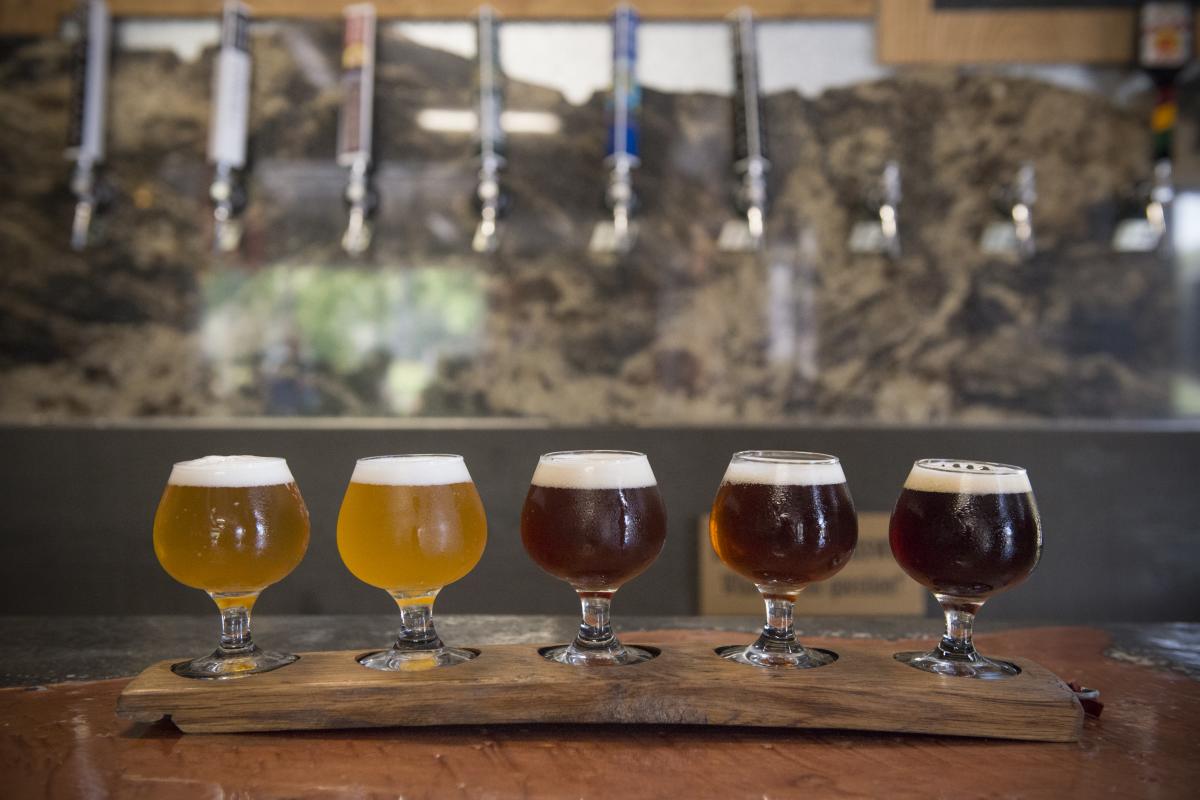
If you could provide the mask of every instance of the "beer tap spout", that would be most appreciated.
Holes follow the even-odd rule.
[[[888,161],[885,165],[880,181],[881,201],[878,212],[880,228],[882,236],[882,250],[890,259],[898,259],[901,254],[901,247],[898,224],[898,209],[902,198],[900,166],[896,161]]]
[[[366,159],[359,159],[352,165],[345,193],[345,197],[349,210],[348,224],[342,239],[343,250],[352,255],[361,255],[369,249],[373,232],[372,216],[376,202],[375,193],[369,179],[369,164]]]
[[[1018,170],[1013,190],[1013,202],[1011,214],[1017,245],[1017,251],[1020,258],[1029,259],[1036,254],[1036,243],[1034,233],[1033,209],[1037,199],[1035,169],[1031,162],[1024,162]]]
[[[237,176],[232,166],[225,162],[218,162],[214,169],[214,179],[210,187],[210,196],[213,202],[214,241],[214,251],[218,253],[228,253],[236,251],[240,244],[242,233],[241,211],[244,205],[244,194]]]
[[[96,180],[94,164],[82,159],[76,164],[71,181],[71,186],[76,199],[72,224],[70,244],[73,250],[81,251],[86,248],[89,237],[89,231],[94,217],[97,204],[95,189]]]

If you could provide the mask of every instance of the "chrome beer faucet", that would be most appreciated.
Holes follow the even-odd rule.
[[[110,15],[105,0],[81,0],[77,16],[79,31],[75,46],[75,78],[73,83],[69,143],[65,156],[75,162],[70,182],[71,189],[76,198],[70,242],[72,248],[78,252],[87,246],[91,225],[99,204],[100,184],[97,173],[105,154],[106,91],[111,29]]]
[[[879,219],[883,240],[883,251],[892,259],[898,258],[901,253],[898,225],[898,207],[902,197],[900,168],[898,162],[893,160],[886,163],[880,182],[881,203],[879,209]]]
[[[1132,198],[1125,198],[1122,205],[1126,206],[1114,230],[1111,247],[1118,252],[1154,252],[1163,257],[1172,254],[1173,246],[1170,234],[1171,209],[1175,194],[1173,175],[1174,137],[1178,113],[1177,84],[1184,71],[1193,63],[1196,51],[1194,39],[1195,13],[1192,2],[1153,2],[1148,0],[1140,5],[1138,18],[1137,66],[1150,78],[1154,86],[1154,101],[1150,121],[1153,172],[1149,180],[1136,188]]]
[[[995,219],[984,227],[980,240],[980,249],[985,253],[1023,260],[1031,259],[1036,253],[1033,212],[1037,200],[1036,181],[1036,171],[1032,162],[1026,161],[1021,163],[1012,182],[998,191],[995,196],[1000,208],[1000,219]]]
[[[885,164],[875,188],[867,194],[866,200],[870,208],[867,218],[860,220],[852,226],[848,244],[850,251],[857,254],[883,254],[892,260],[901,256],[901,247],[898,225],[898,209],[902,198],[900,166],[896,160],[889,160]]]
[[[214,177],[209,191],[214,207],[214,247],[219,252],[233,252],[239,247],[242,233],[241,214],[245,206],[245,192],[240,173],[245,167],[246,157],[250,95],[251,61],[248,45],[249,9],[237,0],[228,0],[223,7],[220,46],[215,62],[214,87],[208,154],[209,160],[214,166]]]
[[[1018,170],[1012,192],[1012,204],[1010,213],[1017,245],[1017,254],[1023,259],[1027,259],[1036,254],[1036,244],[1034,234],[1033,209],[1037,200],[1035,167],[1031,162],[1026,161],[1022,163]]]
[[[477,44],[477,94],[479,169],[477,186],[474,200],[479,217],[472,241],[472,249],[479,253],[494,252],[499,242],[499,222],[508,201],[501,182],[501,172],[506,164],[504,131],[501,122],[503,107],[503,74],[501,69],[497,19],[495,11],[490,6],[483,6],[478,10],[476,22]]]
[[[1161,158],[1154,164],[1154,173],[1150,191],[1150,198],[1146,208],[1146,217],[1157,237],[1160,247],[1165,243],[1169,246],[1169,241],[1166,237],[1168,226],[1169,210],[1175,196],[1173,176],[1173,161],[1169,158]]]
[[[765,120],[760,92],[758,55],[753,11],[743,7],[733,13],[733,45],[735,68],[735,95],[733,103],[734,150],[734,172],[736,177],[735,202],[741,218],[727,221],[721,231],[718,244],[720,249],[728,251],[752,251],[760,248],[764,237],[768,198],[767,175],[770,165],[766,152]]]
[[[342,102],[339,128],[337,161],[339,165],[350,168],[344,196],[349,212],[349,220],[342,239],[342,248],[350,255],[360,255],[369,248],[373,231],[372,217],[379,200],[371,180],[373,108],[376,40],[376,12],[373,3],[349,5],[344,9],[345,23],[342,58]]]
[[[609,107],[605,162],[609,169],[605,198],[606,206],[612,211],[612,218],[595,225],[589,249],[598,252],[626,253],[631,250],[636,237],[636,226],[633,215],[637,199],[633,188],[632,173],[639,164],[639,132],[637,116],[641,95],[636,73],[638,15],[630,5],[622,4],[615,9],[612,20],[613,42],[612,58],[613,78]]]

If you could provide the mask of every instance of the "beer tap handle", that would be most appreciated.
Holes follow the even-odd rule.
[[[735,95],[733,105],[734,170],[738,181],[736,196],[737,205],[746,218],[746,230],[753,248],[761,243],[765,228],[765,217],[768,204],[767,175],[770,165],[767,155],[767,140],[759,77],[758,52],[753,12],[744,6],[733,13],[733,43],[735,74]]]
[[[338,164],[349,167],[345,198],[349,211],[348,224],[342,238],[343,250],[352,255],[360,255],[369,248],[373,232],[372,216],[379,200],[371,180],[374,82],[376,39],[376,11],[371,3],[350,5],[344,10],[345,26],[342,60],[342,103],[338,136]]]
[[[633,170],[640,165],[638,114],[641,99],[637,76],[637,31],[640,18],[629,4],[620,4],[614,11],[612,21],[613,48],[612,53],[612,86],[607,106],[608,125],[606,138],[605,163],[608,168],[608,177],[604,198],[606,207],[611,211],[612,218],[595,225],[589,249],[596,252],[627,253],[632,249],[637,234],[633,217],[637,202],[633,184]]]
[[[66,156],[75,162],[70,183],[76,199],[70,241],[72,248],[78,251],[86,247],[98,203],[98,167],[104,161],[105,148],[106,90],[111,28],[109,11],[104,0],[81,0],[77,16],[80,33],[74,49],[75,77],[73,84],[69,135]]]
[[[245,167],[249,116],[251,67],[248,39],[249,9],[238,0],[227,0],[222,11],[221,44],[215,63],[213,103],[208,150],[209,161],[214,165],[214,178],[209,192],[214,205],[214,247],[219,252],[231,252],[239,246],[242,232],[241,215],[245,205],[245,195],[239,172]]]
[[[500,63],[499,27],[495,10],[485,5],[478,10],[476,20],[477,46],[477,90],[479,173],[474,200],[479,216],[472,240],[472,249],[480,253],[494,252],[499,242],[499,222],[508,201],[501,180],[501,173],[506,163],[506,142],[501,120],[503,108],[503,74]]]

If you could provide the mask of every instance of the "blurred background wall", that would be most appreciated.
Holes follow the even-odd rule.
[[[567,590],[531,567],[516,543],[516,513],[538,451],[598,444],[649,451],[672,510],[671,544],[652,571],[621,593],[622,612],[688,613],[699,609],[697,530],[730,451],[757,445],[843,453],[860,510],[886,513],[913,457],[941,455],[998,459],[1030,465],[1047,524],[1046,560],[1027,588],[995,602],[997,615],[1126,618],[1199,618],[1196,475],[1200,384],[1200,208],[1196,87],[1189,72],[1181,85],[1171,254],[1114,252],[1111,237],[1149,177],[1151,83],[1130,65],[1081,63],[883,64],[879,24],[870,16],[854,19],[765,19],[758,28],[773,193],[766,246],[758,253],[721,252],[717,235],[730,216],[732,65],[728,25],[720,21],[645,21],[640,34],[642,98],[637,247],[622,257],[588,251],[593,228],[603,217],[605,110],[611,36],[606,22],[504,21],[500,36],[509,140],[505,181],[512,198],[497,252],[480,256],[469,248],[475,222],[474,31],[469,21],[380,21],[376,100],[377,236],[364,258],[342,252],[344,168],[334,163],[342,23],[265,17],[252,24],[253,86],[246,232],[238,254],[212,254],[206,152],[217,18],[117,20],[109,89],[108,206],[97,219],[94,244],[81,254],[70,250],[65,139],[72,63],[66,34],[0,38],[0,434],[4,445],[2,590],[5,612],[203,611],[207,601],[172,585],[153,561],[148,523],[171,462],[217,451],[285,453],[314,512],[314,545],[304,566],[263,601],[273,611],[386,610],[343,571],[332,545],[334,514],[354,457],[397,450],[465,452],[491,514],[492,540],[481,568],[442,597],[447,611],[572,611]],[[1012,184],[1023,164],[1036,170],[1036,253],[1026,259],[980,246],[990,226],[1010,213]],[[880,175],[889,161],[901,169],[900,257],[853,252],[854,226],[878,212]]]

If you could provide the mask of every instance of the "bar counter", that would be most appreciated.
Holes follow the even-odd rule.
[[[114,716],[116,698],[131,676],[158,659],[192,656],[211,649],[216,637],[216,614],[211,617],[1,617],[0,690],[0,782],[7,797],[127,796],[146,797],[238,796],[545,797],[629,797],[962,796],[1191,796],[1200,777],[1200,623],[1104,624],[1071,627],[982,621],[977,641],[985,654],[1030,657],[1069,681],[1100,690],[1104,713],[1086,719],[1079,743],[1049,744],[909,735],[696,726],[535,725],[404,728],[280,734],[183,735],[168,722],[129,723]],[[386,616],[263,616],[255,620],[255,637],[262,645],[296,651],[379,648],[391,643],[393,618]],[[440,618],[439,632],[453,644],[546,643],[568,639],[576,623],[571,617],[477,616]],[[895,642],[897,650],[930,646],[938,632],[937,620],[879,617],[798,619],[804,642],[836,650],[840,638],[877,638]],[[686,642],[706,632],[727,631],[730,644],[750,640],[759,620],[741,617],[628,617],[617,620],[623,638],[668,644]]]

